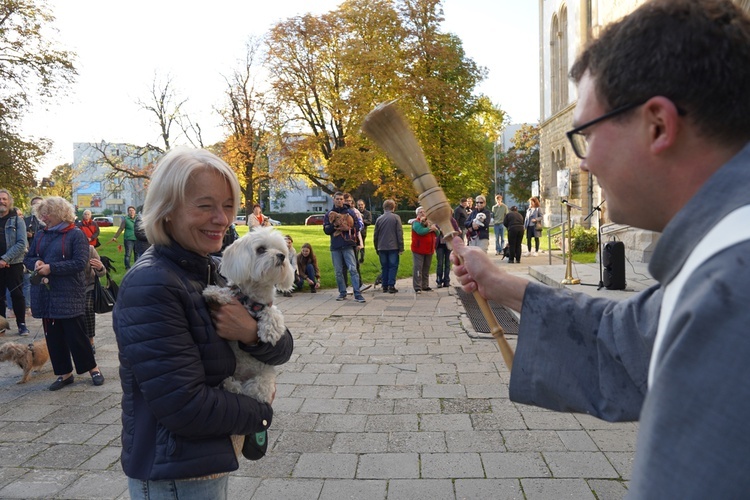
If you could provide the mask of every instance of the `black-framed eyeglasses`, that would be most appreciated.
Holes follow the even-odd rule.
[[[601,116],[579,126],[565,133],[571,145],[574,153],[579,159],[585,159],[587,154],[588,146],[587,138],[583,133],[584,130],[598,123],[608,119],[645,104],[646,101],[629,104],[619,107]]]

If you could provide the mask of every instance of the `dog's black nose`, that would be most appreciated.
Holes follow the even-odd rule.
[[[281,265],[283,264],[286,257],[283,253],[279,253],[278,255],[277,253],[277,265]]]

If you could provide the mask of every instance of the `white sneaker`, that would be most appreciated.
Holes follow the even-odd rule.
[[[522,256],[529,256],[530,254],[530,252],[524,252],[523,251]]]
[[[538,252],[536,251],[534,251],[533,254],[533,256],[538,256]]]

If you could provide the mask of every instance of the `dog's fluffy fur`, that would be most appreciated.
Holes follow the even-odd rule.
[[[474,220],[474,222],[477,226],[481,227],[485,227],[486,215],[485,213],[479,212],[476,216]]]
[[[0,361],[10,361],[15,363],[23,369],[23,376],[18,384],[26,383],[30,378],[32,369],[39,370],[49,359],[49,355],[46,341],[42,340],[38,340],[31,344],[27,344],[15,342],[9,342],[5,343],[0,346]]]
[[[283,291],[291,290],[294,283],[294,269],[287,257],[287,245],[282,235],[272,228],[257,228],[235,241],[225,249],[220,267],[220,273],[229,280],[228,287],[209,286],[204,290],[203,295],[209,303],[225,304],[231,302],[232,297],[248,296],[248,307],[258,303],[264,306],[260,311],[253,313],[258,323],[258,336],[260,341],[274,345],[286,331],[282,313],[273,303],[276,289]],[[235,353],[237,364],[234,377],[227,378],[223,383],[224,389],[231,392],[244,394],[269,404],[275,388],[275,372],[274,368],[259,361],[240,349],[236,342],[230,342]]]
[[[6,331],[10,328],[10,325],[8,321],[5,317],[0,316],[0,335],[4,335]]]

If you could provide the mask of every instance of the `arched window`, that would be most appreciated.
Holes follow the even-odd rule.
[[[559,85],[560,109],[564,108],[568,103],[568,90],[569,86],[567,74],[568,72],[568,34],[567,23],[567,7],[563,5],[560,12],[559,29],[560,36],[559,41],[559,69],[560,73],[559,80]]]
[[[551,93],[551,109],[553,113],[555,113],[560,110],[559,82],[560,74],[559,45],[559,24],[557,14],[553,15],[550,34],[550,69],[551,83],[550,87]]]
[[[551,109],[554,114],[563,109],[568,103],[568,45],[567,22],[567,6],[562,6],[559,12],[553,15],[551,23],[550,38],[550,45]]]

